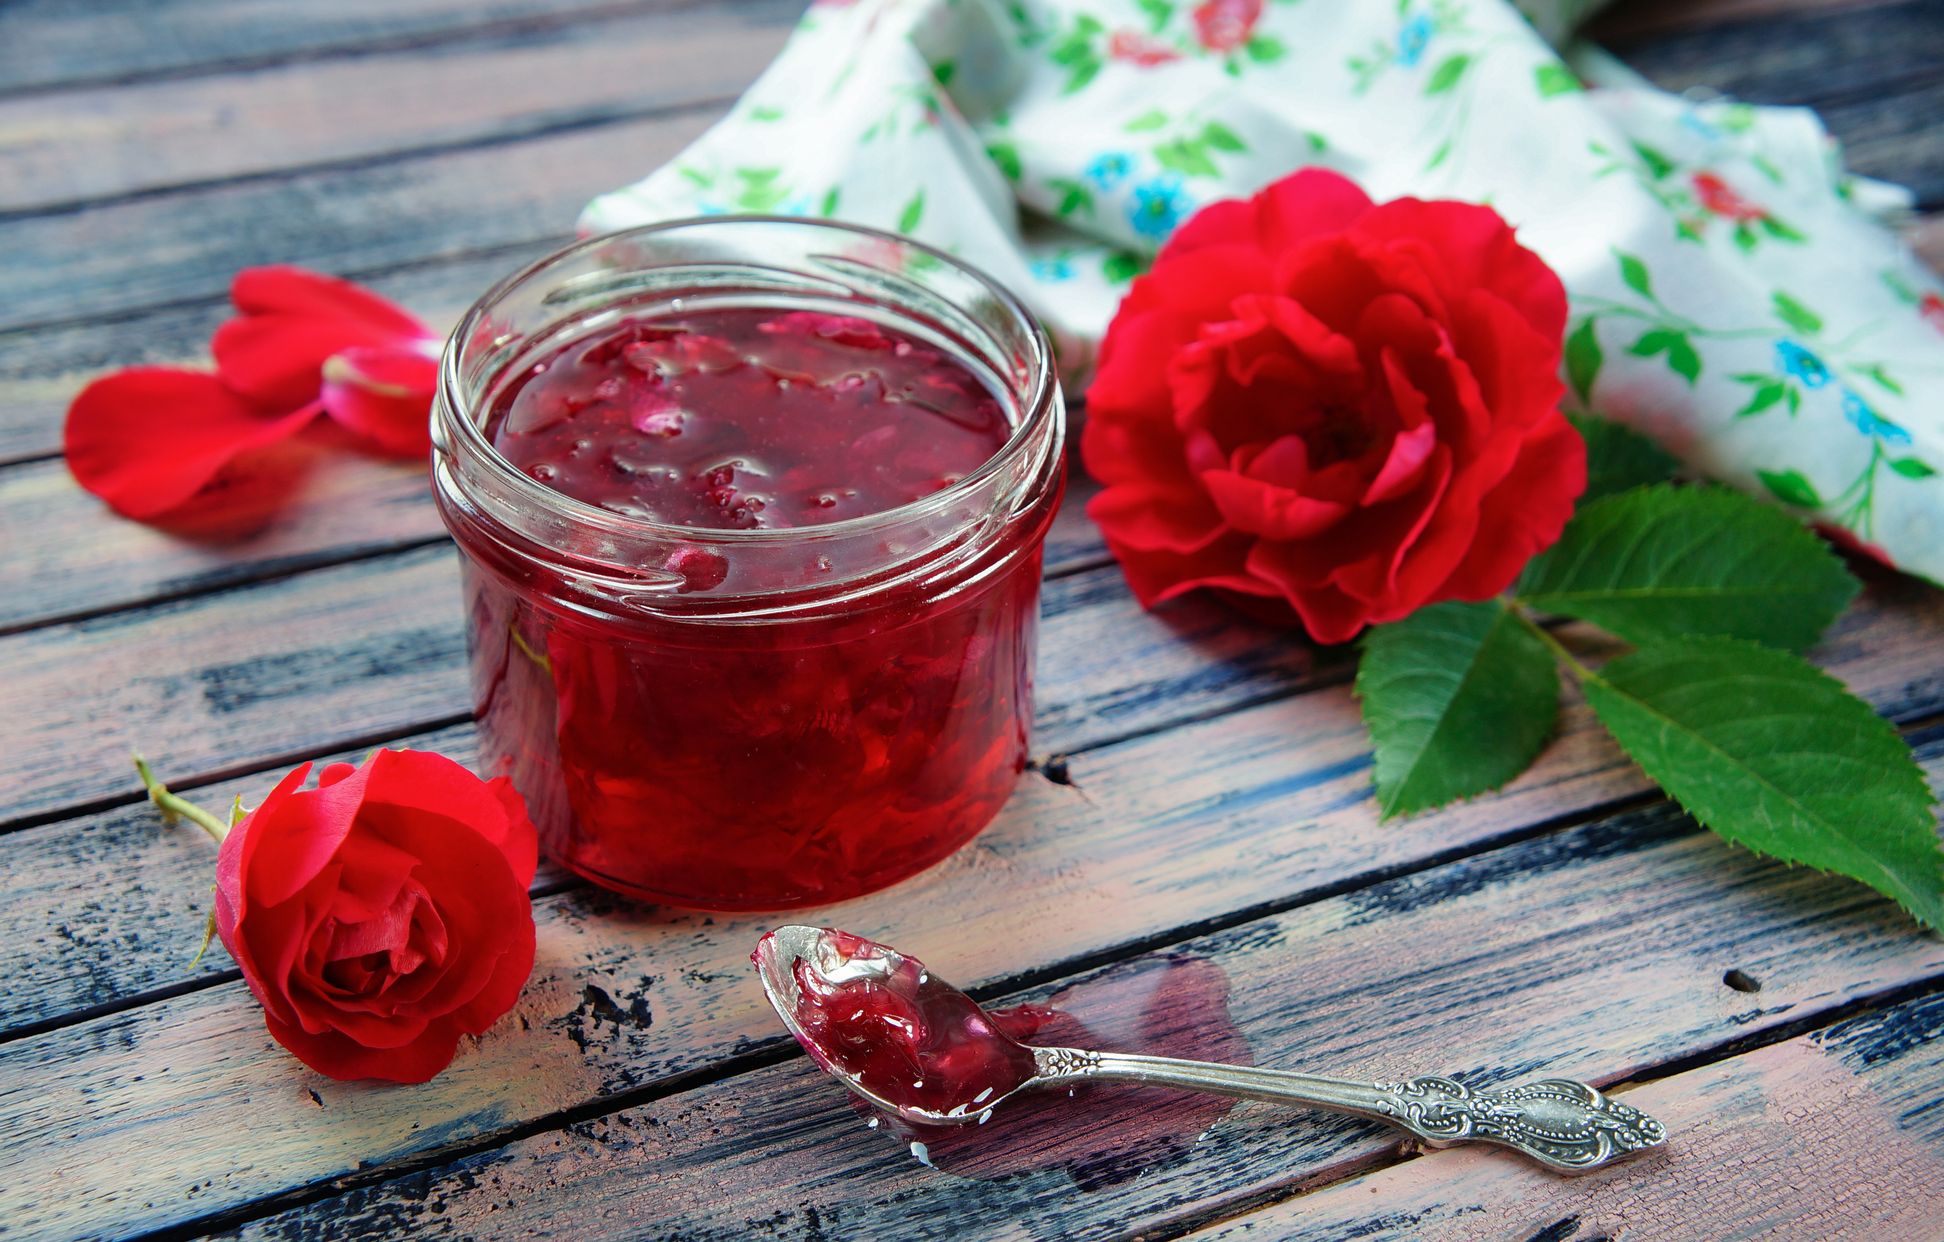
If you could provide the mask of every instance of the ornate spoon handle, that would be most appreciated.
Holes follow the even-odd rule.
[[[1091,1079],[1197,1090],[1231,1097],[1299,1105],[1359,1116],[1399,1126],[1434,1147],[1477,1140],[1510,1147],[1557,1171],[1573,1174],[1593,1170],[1636,1152],[1664,1144],[1667,1134],[1661,1123],[1581,1082],[1554,1078],[1501,1089],[1475,1091],[1449,1078],[1429,1076],[1391,1083],[1362,1083],[1284,1071],[1139,1055],[1042,1047],[1034,1049],[1040,1085]]]

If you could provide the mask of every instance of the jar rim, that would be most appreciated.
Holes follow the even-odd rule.
[[[435,437],[450,428],[477,462],[519,496],[554,509],[578,522],[633,539],[694,540],[700,535],[723,547],[777,545],[868,532],[875,527],[943,512],[988,485],[1035,436],[1048,419],[1061,416],[1051,343],[1043,325],[1013,292],[977,266],[944,251],[896,232],[844,222],[774,214],[724,214],[683,217],[585,237],[544,255],[491,285],[470,307],[447,339],[439,364],[437,386],[442,399],[434,403]],[[741,223],[797,227],[852,239],[887,241],[914,250],[971,278],[1023,325],[1031,356],[1025,359],[1030,389],[1020,395],[1021,416],[1008,438],[979,466],[945,488],[897,506],[833,522],[779,529],[699,529],[614,512],[550,487],[517,468],[491,442],[480,422],[463,414],[461,356],[492,308],[527,280],[572,257],[613,244],[699,226],[719,227]]]

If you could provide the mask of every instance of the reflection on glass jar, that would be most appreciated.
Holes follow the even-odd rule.
[[[1045,338],[1011,296],[953,260],[891,236],[831,224],[749,218],[678,222],[581,243],[504,282],[473,308],[447,354],[435,416],[438,501],[463,555],[484,762],[522,789],[551,856],[600,883],[648,899],[713,909],[775,909],[840,899],[888,885],[941,859],[975,835],[1004,803],[1026,761],[1041,548],[1063,484],[1063,413]]]

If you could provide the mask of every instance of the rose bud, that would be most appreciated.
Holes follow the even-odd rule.
[[[167,790],[136,760],[151,797],[166,815],[190,817],[219,841],[213,926],[262,1006],[271,1035],[309,1067],[335,1078],[424,1083],[450,1064],[461,1036],[482,1034],[513,1006],[533,968],[535,933],[528,892],[537,862],[537,837],[520,797],[505,778],[484,782],[456,762],[431,752],[379,750],[358,767],[340,763],[324,768],[314,789],[305,789],[310,763],[286,774],[258,808],[226,824]]]

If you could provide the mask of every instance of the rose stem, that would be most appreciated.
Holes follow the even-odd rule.
[[[179,818],[186,818],[203,828],[219,845],[229,833],[230,826],[200,807],[172,792],[156,778],[144,758],[136,753],[134,763],[151,800],[160,810],[166,823],[174,823]]]

